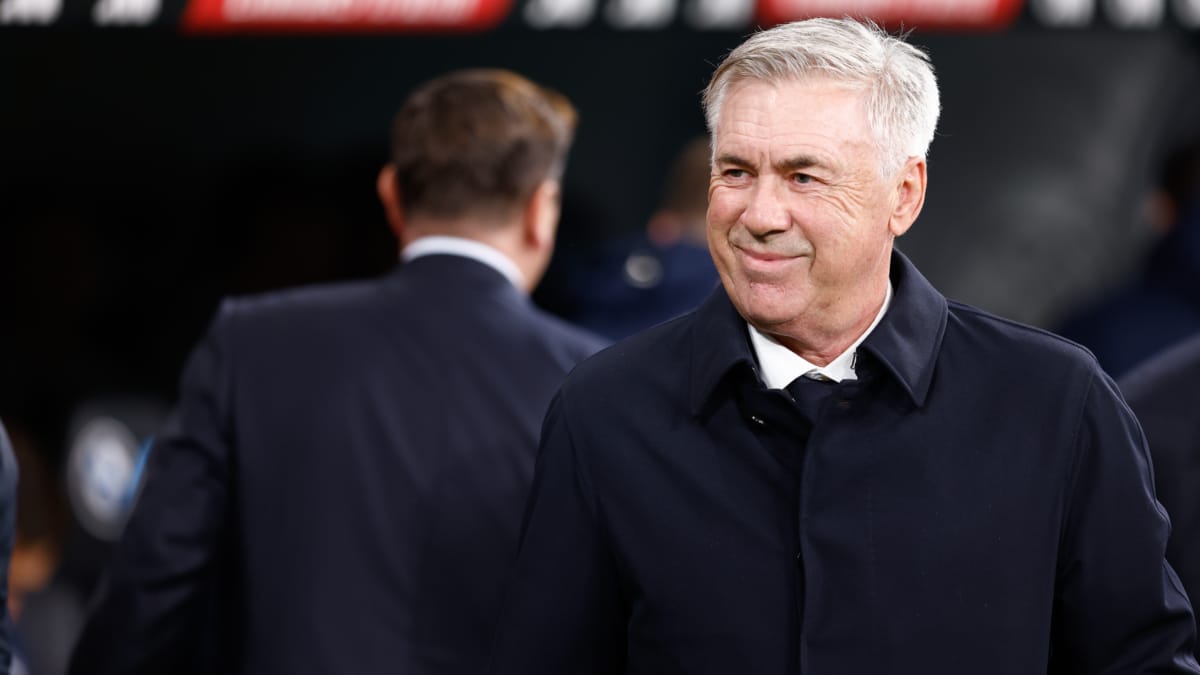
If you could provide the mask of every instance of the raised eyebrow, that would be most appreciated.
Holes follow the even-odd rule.
[[[776,164],[776,170],[785,173],[793,171],[823,166],[823,164],[817,157],[809,155],[801,155],[788,158],[782,160]]]
[[[714,159],[713,166],[715,167],[719,165],[730,165],[740,167],[749,167],[751,163],[747,160],[735,155],[726,153],[718,156]]]

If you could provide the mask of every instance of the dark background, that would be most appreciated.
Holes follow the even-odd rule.
[[[52,512],[72,432],[87,413],[117,414],[140,434],[149,434],[172,399],[183,360],[223,295],[382,273],[395,263],[396,246],[374,197],[374,176],[386,159],[390,116],[413,85],[455,67],[509,67],[566,93],[581,110],[581,124],[568,171],[559,254],[543,287],[552,291],[563,262],[611,237],[642,229],[658,198],[666,166],[681,144],[704,129],[698,98],[715,63],[750,30],[698,31],[677,21],[662,30],[622,31],[595,21],[579,29],[536,31],[515,21],[479,35],[183,36],[169,26],[173,12],[151,28],[91,28],[76,7],[62,26],[0,29],[0,417],[46,465],[22,467],[22,485],[46,498],[24,514]],[[1171,144],[1200,130],[1200,35],[1169,20],[1156,29],[1119,29],[1100,12],[1083,28],[1051,28],[1027,12],[1003,32],[916,31],[911,39],[931,51],[942,88],[944,113],[930,156],[930,187],[923,216],[899,245],[946,295],[1021,321],[1051,328],[1069,311],[1105,292],[1132,274],[1153,239],[1141,211],[1159,162]],[[60,661],[74,634],[66,615],[79,610],[103,553],[76,529],[62,563],[76,593],[66,610],[46,610],[48,663]]]
[[[394,261],[394,246],[374,199],[373,176],[385,159],[390,116],[411,85],[440,72],[462,66],[505,66],[559,89],[575,100],[583,116],[567,177],[568,206],[561,237],[564,251],[641,227],[656,201],[664,168],[679,145],[704,129],[697,99],[713,66],[743,33],[704,33],[683,28],[628,33],[594,28],[570,31],[500,30],[477,36],[183,37],[164,31],[118,29],[0,30],[0,317],[0,413],[40,416],[69,409],[88,396],[121,391],[171,398],[179,365],[221,295],[381,272]],[[930,49],[942,84],[945,112],[930,157],[930,189],[925,213],[901,245],[945,293],[1021,321],[1050,326],[1065,309],[1116,282],[1146,247],[1140,203],[1163,149],[1200,117],[1195,101],[1200,63],[1195,35],[1173,29],[1130,31],[1101,26],[1086,30],[1054,30],[1025,23],[1001,34],[917,33],[912,39]]]
[[[665,168],[676,149],[703,128],[698,96],[716,62],[750,30],[700,32],[678,22],[659,30],[621,31],[597,21],[580,29],[536,31],[513,22],[479,35],[185,36],[166,28],[88,28],[83,22],[50,28],[0,28],[0,416],[26,427],[56,470],[61,464],[73,414],[88,401],[122,396],[170,403],[181,363],[222,296],[302,283],[379,274],[394,264],[396,249],[374,197],[374,176],[386,158],[390,116],[412,85],[449,69],[468,66],[507,66],[568,94],[583,115],[566,182],[567,204],[559,245],[565,255],[642,227],[657,200]],[[916,31],[911,40],[928,48],[939,74],[945,111],[930,157],[930,189],[924,214],[900,245],[946,294],[1018,320],[1051,328],[1064,313],[1110,288],[1131,273],[1151,240],[1140,211],[1158,161],[1172,142],[1200,128],[1200,39],[1171,20],[1156,29],[1118,29],[1099,12],[1087,28],[1051,28],[1026,15],[1002,32]]]

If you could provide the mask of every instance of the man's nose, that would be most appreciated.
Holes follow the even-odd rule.
[[[758,180],[752,189],[749,203],[739,219],[749,232],[759,237],[787,229],[791,223],[781,191],[782,187],[776,180]]]

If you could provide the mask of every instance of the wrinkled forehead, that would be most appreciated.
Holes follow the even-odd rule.
[[[756,104],[782,124],[799,125],[822,123],[838,123],[844,125],[840,131],[858,136],[862,131],[862,137],[881,149],[886,146],[886,134],[873,110],[873,89],[866,83],[814,74],[801,77],[775,78],[743,78],[731,84],[720,101],[713,127],[714,147],[731,117],[737,118],[751,111]],[[769,99],[761,94],[766,91],[772,92]]]
[[[714,130],[714,145],[719,145],[723,139],[731,134],[750,134],[776,136],[809,133],[830,133],[849,139],[873,137],[864,88],[828,78],[807,78],[780,81],[742,80],[730,87],[721,103],[721,111]]]
[[[744,81],[729,90],[713,135],[713,162],[760,168],[769,166],[788,171],[798,166],[824,168],[833,171],[883,171],[881,144],[868,119],[865,90],[830,78],[810,78],[782,82]]]

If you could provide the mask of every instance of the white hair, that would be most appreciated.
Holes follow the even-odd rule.
[[[710,134],[715,134],[725,96],[732,85],[745,81],[781,82],[802,80],[811,77],[827,78],[864,91],[868,122],[879,145],[882,169],[886,174],[896,170],[911,156],[926,157],[935,131],[940,109],[938,86],[928,55],[919,48],[891,35],[872,22],[852,19],[815,18],[780,25],[753,35],[731,52],[717,69],[703,95],[703,105]]]

